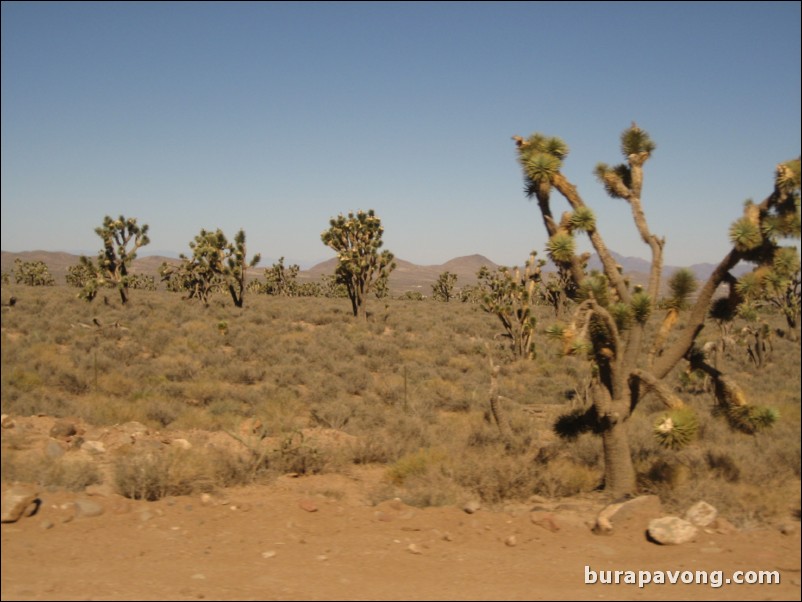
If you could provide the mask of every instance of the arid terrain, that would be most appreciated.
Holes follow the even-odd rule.
[[[607,500],[595,492],[567,499],[539,499],[478,509],[455,506],[415,508],[396,500],[371,502],[371,493],[386,473],[382,467],[353,467],[341,474],[281,476],[269,483],[221,490],[210,494],[168,497],[152,502],[124,498],[105,485],[90,486],[85,492],[73,493],[61,489],[39,490],[40,505],[36,514],[2,526],[2,600],[363,599],[458,599],[791,600],[800,598],[800,535],[798,518],[760,528],[737,530],[724,519],[699,532],[693,543],[663,546],[647,541],[644,532],[649,516],[638,514],[616,524],[612,535],[595,535],[590,529]],[[122,428],[81,427],[84,438],[106,442],[109,449],[191,441],[199,445],[223,444],[226,437],[197,433],[142,433],[132,444]],[[585,584],[586,566],[588,571],[705,571],[711,578],[709,584]],[[14,431],[23,432],[28,450],[50,445],[50,454],[66,443],[47,436],[56,421],[49,417],[13,418],[14,426],[4,429],[4,446]],[[738,571],[778,571],[780,584],[712,586],[717,574],[725,581]],[[104,455],[94,455],[101,465]]]

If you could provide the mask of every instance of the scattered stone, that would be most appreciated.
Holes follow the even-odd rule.
[[[93,441],[84,441],[80,447],[80,449],[87,452],[91,454],[101,454],[106,452],[105,445],[100,441],[91,440]]]
[[[509,547],[513,547],[517,545],[517,539],[516,535],[511,535],[506,538],[505,537],[504,543]]]
[[[545,529],[553,533],[559,531],[560,528],[556,520],[556,518],[553,513],[547,512],[537,511],[530,514],[530,519],[532,523]]]
[[[645,495],[621,502],[608,505],[599,512],[593,530],[594,534],[612,534],[614,525],[621,527],[630,525],[639,530],[644,529],[649,521],[660,516],[662,510],[659,497],[654,495]]]
[[[150,434],[148,428],[143,424],[139,422],[135,421],[131,421],[123,424],[119,426],[119,429],[126,434],[133,437]]]
[[[3,494],[0,515],[0,522],[4,523],[15,522],[24,515],[31,516],[36,513],[41,502],[38,496],[38,492],[31,488],[17,485],[8,488]]]
[[[682,518],[672,516],[668,516],[651,520],[648,527],[648,534],[651,539],[656,542],[665,545],[677,545],[693,541],[698,532],[697,527]]]
[[[716,508],[709,504],[703,501],[699,501],[688,509],[685,514],[685,520],[699,527],[706,527],[710,525],[716,520],[718,512]]]
[[[481,507],[481,503],[476,500],[470,500],[464,504],[462,508],[464,512],[469,513],[467,514],[472,514],[478,511]]]
[[[66,439],[77,434],[77,428],[74,422],[67,420],[58,420],[49,431],[50,436],[54,438]]]
[[[52,521],[45,519],[40,524],[41,529],[44,530],[48,530],[54,527],[54,523]]]
[[[328,560],[328,556],[324,554],[323,554],[315,556],[317,557],[315,558],[320,561],[326,561]]]
[[[193,577],[190,578],[197,580],[205,580],[206,578],[207,577],[203,574],[201,573],[197,573],[191,576]]]
[[[270,550],[262,552],[261,556],[265,559],[274,558],[277,554],[278,553],[274,550]]]
[[[417,555],[423,554],[422,553],[422,551],[419,546],[413,543],[412,543],[407,546],[407,550],[411,553]]]
[[[541,496],[535,494],[535,495],[530,496],[527,501],[528,504],[546,504],[550,501],[546,498]]]
[[[445,541],[451,542],[454,541],[453,535],[449,532],[445,532],[444,534],[443,532],[442,539]]]
[[[736,533],[740,530],[727,519],[720,516],[710,525],[709,529],[712,529],[715,533],[727,535]]]
[[[192,444],[188,440],[181,438],[173,439],[168,443],[178,448],[187,450],[192,448]]]
[[[76,514],[79,517],[93,517],[102,515],[104,512],[104,507],[97,502],[86,498],[79,498],[75,500]]]
[[[314,501],[310,499],[303,499],[299,501],[298,506],[303,510],[310,513],[318,511],[318,508]]]
[[[778,529],[782,535],[794,535],[798,530],[798,526],[793,523],[787,522],[779,525]]]
[[[6,414],[2,414],[0,417],[0,427],[4,429],[10,429],[15,427],[16,423],[14,419],[10,416]]]

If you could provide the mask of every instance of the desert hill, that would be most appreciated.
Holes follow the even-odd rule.
[[[493,270],[499,265],[480,253],[451,259],[443,264],[419,265],[400,259],[395,259],[397,267],[390,276],[390,287],[393,294],[400,294],[406,291],[417,291],[424,295],[431,295],[431,287],[442,273],[447,271],[458,276],[457,286],[474,285],[477,280],[477,273],[483,265]],[[66,252],[37,251],[15,252],[2,251],[2,272],[13,272],[15,258],[25,261],[42,261],[47,265],[57,284],[63,285],[69,267],[78,263],[80,256]],[[626,257],[613,252],[613,256],[633,282],[644,283],[648,280],[649,262],[640,258]],[[154,255],[137,258],[133,263],[132,272],[155,276],[158,280],[158,269],[163,262],[176,264],[180,261],[174,257]],[[335,273],[337,258],[331,258],[298,273],[301,281],[315,281]],[[707,279],[715,266],[707,262],[688,266],[700,280]],[[273,263],[268,259],[255,269],[249,270],[249,277],[261,279],[264,269]],[[594,254],[589,263],[589,269],[601,269],[601,264]],[[673,266],[665,266],[663,272],[667,278],[678,268]],[[747,271],[747,267],[738,266],[736,276]]]

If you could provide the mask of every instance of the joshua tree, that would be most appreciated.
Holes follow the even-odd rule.
[[[322,233],[321,238],[324,243],[338,253],[338,264],[336,271],[337,282],[345,285],[351,302],[354,317],[367,318],[366,306],[367,294],[381,282],[385,283],[390,273],[395,267],[393,254],[386,250],[381,252],[383,229],[380,221],[372,209],[366,212],[349,213],[347,218],[341,214],[336,218],[330,220],[330,228]]]
[[[260,254],[255,254],[248,264],[247,260],[246,239],[244,230],[240,229],[235,236],[233,243],[227,245],[226,249],[227,253],[227,259],[226,264],[223,269],[223,274],[227,280],[228,288],[235,306],[241,308],[244,302],[244,294],[246,289],[245,282],[246,269],[257,266],[261,259]]]
[[[447,271],[439,275],[437,282],[432,286],[433,297],[437,300],[448,302],[452,298],[454,297],[454,289],[458,276]]]
[[[213,232],[202,229],[189,244],[192,254],[191,258],[181,253],[181,264],[177,266],[166,264],[162,264],[160,271],[161,278],[168,281],[168,290],[187,291],[187,298],[196,298],[208,305],[211,294],[222,289],[225,283],[222,276],[228,243],[225,236],[220,229]]]
[[[229,243],[224,233],[218,228],[214,233],[203,229],[189,245],[193,252],[192,258],[180,254],[181,263],[178,267],[164,263],[160,269],[161,278],[168,281],[168,290],[188,290],[188,298],[198,298],[207,306],[211,294],[227,287],[237,308],[243,306],[245,287],[245,271],[259,263],[261,255],[255,254],[250,263],[246,262],[245,232],[241,229],[237,234],[233,243]]]
[[[15,283],[31,286],[55,286],[55,281],[46,264],[41,261],[27,261],[23,262],[19,257],[14,262],[14,271]]]
[[[148,225],[138,226],[136,218],[126,218],[122,215],[117,219],[106,216],[101,227],[96,228],[95,232],[103,240],[103,249],[98,253],[97,266],[92,268],[96,274],[95,278],[86,284],[83,296],[90,301],[95,297],[98,288],[108,283],[117,288],[120,294],[122,303],[126,304],[128,300],[128,292],[130,283],[129,270],[131,264],[136,257],[136,251],[141,247],[147,245],[150,241],[147,235]],[[81,263],[85,269],[92,265],[91,260],[82,256]]]
[[[264,289],[267,294],[281,296],[296,296],[298,293],[298,288],[297,277],[301,267],[293,263],[288,269],[284,264],[284,257],[280,257],[278,262],[273,264],[271,267],[264,270],[265,282]]]
[[[534,339],[536,320],[533,310],[538,298],[538,285],[540,284],[541,268],[545,262],[536,260],[536,253],[532,252],[522,274],[519,268],[512,270],[506,267],[500,267],[493,273],[484,266],[477,272],[482,291],[482,309],[499,317],[507,336],[511,339],[514,352],[517,356],[526,359],[535,359],[535,346]]]
[[[610,196],[628,202],[639,236],[652,252],[648,287],[631,289],[621,273],[596,226],[594,214],[560,169],[569,149],[561,139],[536,134],[526,139],[515,137],[519,160],[524,172],[527,194],[537,200],[549,238],[547,249],[552,260],[570,276],[572,297],[578,302],[571,324],[549,328],[550,334],[561,337],[568,353],[586,353],[592,366],[591,407],[583,417],[576,416],[576,425],[593,423],[593,428],[602,435],[605,465],[605,488],[617,495],[633,492],[637,486],[627,435],[628,419],[645,393],[652,390],[674,413],[657,425],[655,435],[668,446],[684,442],[694,434],[694,422],[683,403],[662,381],[681,360],[689,361],[692,369],[701,369],[713,379],[717,399],[733,422],[747,431],[772,423],[775,413],[749,405],[741,389],[731,379],[705,362],[704,355],[693,347],[712,305],[713,294],[720,285],[734,279],[729,272],[742,260],[768,267],[780,251],[779,238],[800,235],[799,203],[800,159],[778,165],[772,193],[759,205],[750,204],[729,231],[733,246],[701,288],[682,329],[670,344],[665,343],[673,318],[667,315],[657,339],[647,346],[645,325],[657,302],[662,273],[664,240],[650,232],[641,202],[644,164],[651,158],[655,145],[646,132],[634,124],[621,135],[621,149],[625,163],[612,167],[600,163],[594,172]],[[602,263],[604,273],[588,275],[575,251],[575,235],[585,231]],[[685,280],[676,282],[668,312],[681,309],[691,288]],[[551,194],[554,189],[565,198],[571,209],[557,221],[551,212]],[[557,428],[566,429],[572,419],[565,416]]]

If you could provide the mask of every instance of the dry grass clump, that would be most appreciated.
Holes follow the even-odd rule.
[[[52,457],[46,454],[12,453],[4,448],[2,455],[2,477],[4,481],[10,482],[15,481],[33,483],[45,488],[57,487],[72,491],[82,491],[88,486],[102,482],[102,475],[96,463],[89,458],[68,454],[58,457]]]

